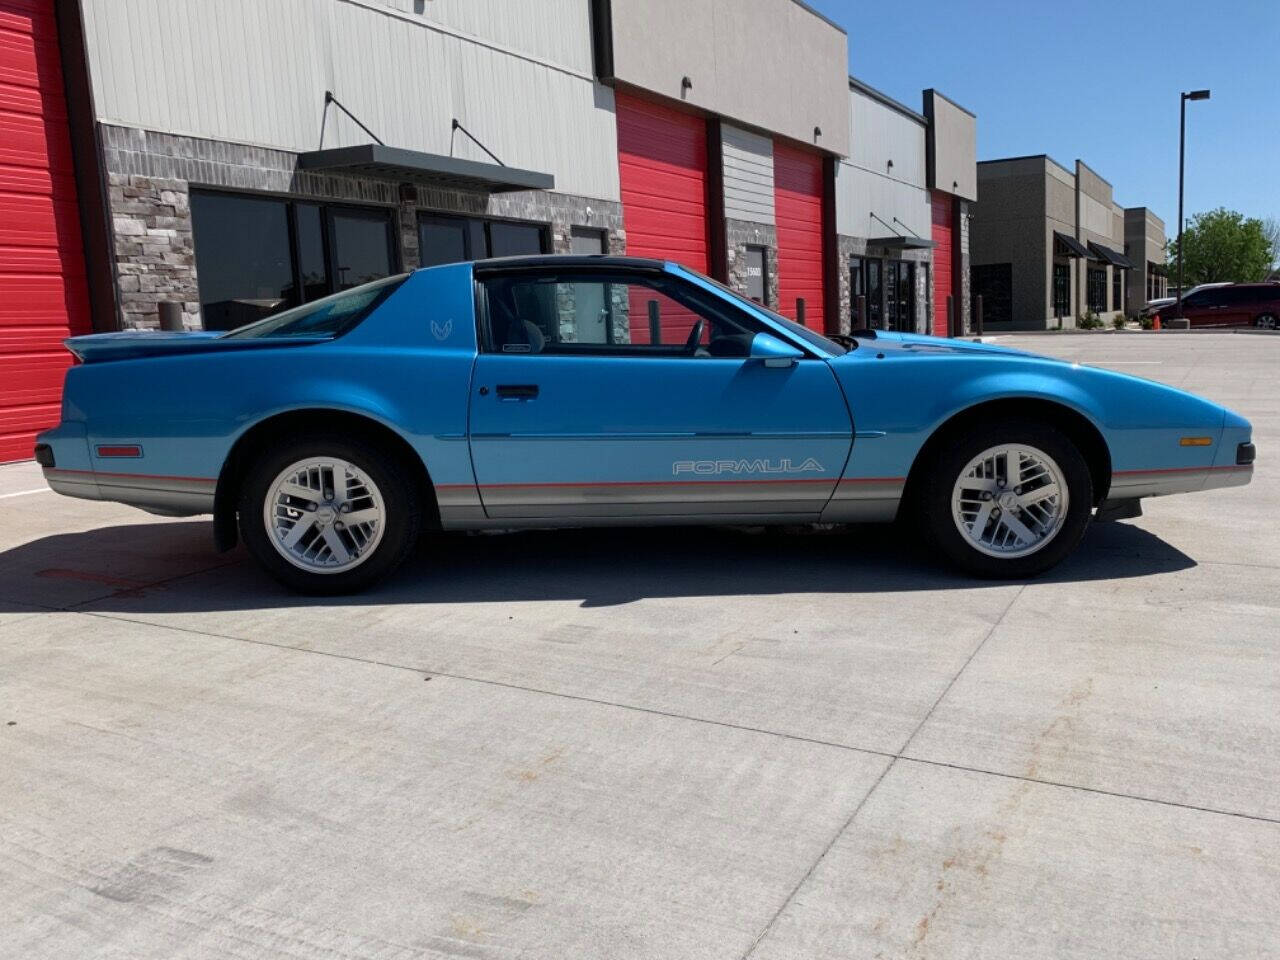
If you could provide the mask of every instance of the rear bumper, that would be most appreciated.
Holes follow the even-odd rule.
[[[85,499],[117,502],[136,507],[160,516],[190,516],[213,513],[216,479],[164,477],[45,467],[43,471],[46,481],[52,490],[63,495]]]

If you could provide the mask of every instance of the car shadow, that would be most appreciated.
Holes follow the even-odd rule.
[[[436,534],[425,537],[419,551],[390,579],[358,595],[335,598],[300,597],[275,583],[241,549],[222,555],[213,552],[210,524],[201,522],[164,522],[110,527],[41,538],[0,554],[0,573],[9,591],[28,589],[33,599],[49,577],[86,579],[94,597],[69,604],[76,609],[174,613],[290,607],[573,600],[588,608],[618,605],[649,598],[836,593],[857,594],[999,587],[1009,582],[968,578],[933,562],[900,527],[883,525],[824,528],[675,528],[550,530],[484,534]],[[1125,523],[1093,524],[1076,553],[1036,582],[1081,582],[1147,576],[1195,567],[1193,559],[1141,527]],[[137,564],[141,557],[150,573],[115,576],[110,572],[128,567],[121,559]]]

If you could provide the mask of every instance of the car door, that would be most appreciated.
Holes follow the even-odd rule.
[[[760,323],[729,301],[669,272],[617,266],[477,271],[483,343],[473,377],[469,416],[472,459],[485,513],[492,518],[591,519],[793,516],[797,519],[816,518],[831,495],[851,449],[851,419],[829,364],[810,354],[786,364],[748,356]]]
[[[1202,290],[1191,294],[1182,300],[1182,315],[1187,318],[1192,326],[1203,326],[1217,324],[1216,303],[1210,300],[1211,290]],[[1169,318],[1177,315],[1178,309],[1177,300],[1167,308]]]

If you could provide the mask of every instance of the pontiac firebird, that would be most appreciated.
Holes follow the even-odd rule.
[[[1077,546],[1089,522],[1139,516],[1141,498],[1247,484],[1254,457],[1249,421],[1211,402],[1158,383],[985,344],[880,331],[825,338],[678,264],[637,258],[548,256],[492,260],[429,268],[359,286],[225,333],[115,333],[72,338],[60,425],[38,436],[36,454],[51,488],[68,496],[123,502],[166,517],[212,514],[216,545],[229,550],[240,538],[266,570],[294,589],[318,593],[353,592],[385,576],[404,560],[423,530],[622,524],[776,524],[910,521],[937,554],[974,576],[1024,578],[1046,571]]]

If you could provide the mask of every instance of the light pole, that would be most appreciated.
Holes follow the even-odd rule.
[[[1184,272],[1185,252],[1183,245],[1183,228],[1184,224],[1183,211],[1184,176],[1185,156],[1185,108],[1188,100],[1208,100],[1211,92],[1207,89],[1181,93],[1180,108],[1179,186],[1178,213],[1178,236],[1177,245],[1179,262],[1178,267],[1178,288],[1175,314],[1178,318],[1182,318],[1182,304],[1184,289],[1183,276]]]

